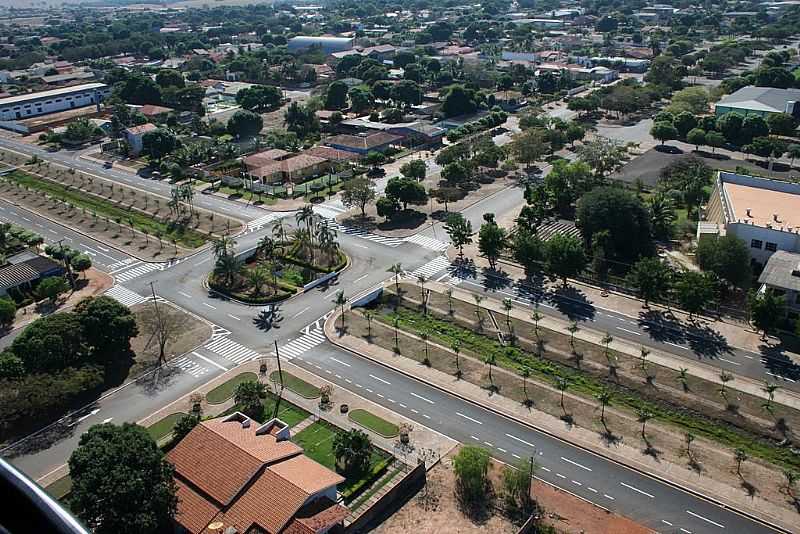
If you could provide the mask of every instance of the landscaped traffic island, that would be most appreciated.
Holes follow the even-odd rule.
[[[347,265],[347,257],[339,248],[335,231],[326,221],[315,216],[309,205],[298,212],[296,217],[299,228],[289,235],[280,220],[273,230],[273,237],[264,237],[254,250],[238,255],[234,250],[235,242],[227,237],[219,239],[214,246],[216,261],[214,269],[207,280],[211,289],[236,300],[251,304],[265,304],[286,299],[328,276],[340,271]]]

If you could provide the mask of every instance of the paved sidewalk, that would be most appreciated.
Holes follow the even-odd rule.
[[[771,336],[766,343],[761,338],[761,334],[753,329],[751,325],[733,318],[725,317],[720,319],[694,315],[693,317],[702,322],[704,326],[712,329],[721,334],[727,341],[729,345],[760,354],[765,344],[776,346],[782,342]],[[570,279],[569,284],[582,293],[587,303],[624,314],[636,319],[643,313],[647,311],[642,300],[610,291],[604,296],[601,288]],[[476,244],[464,247],[464,257],[474,261],[476,269],[489,268],[489,262],[478,253]],[[524,269],[508,262],[500,261],[499,264],[503,271],[512,279],[525,279]],[[671,313],[682,322],[688,322],[688,314],[676,308],[670,308]],[[800,354],[784,350],[783,354],[800,365]],[[560,282],[545,282],[543,290],[554,290],[560,287]],[[452,261],[458,257],[458,251],[451,247],[446,252],[448,258]],[[650,304],[652,310],[667,310],[667,308],[656,304]]]
[[[643,455],[639,449],[620,442],[615,447],[599,448],[600,437],[594,431],[576,426],[567,429],[560,419],[535,409],[529,410],[520,403],[498,394],[490,396],[480,387],[437,370],[419,365],[415,360],[399,356],[388,350],[349,335],[340,336],[335,327],[340,312],[335,312],[325,324],[325,334],[332,343],[445,391],[539,430],[648,475],[665,480],[699,494],[707,495],[733,509],[740,510],[791,531],[797,527],[797,514],[759,497],[748,498],[741,489],[713,480],[704,473],[699,474],[683,466]],[[578,399],[570,393],[566,393],[566,398]],[[608,407],[605,412],[613,411],[614,407]]]

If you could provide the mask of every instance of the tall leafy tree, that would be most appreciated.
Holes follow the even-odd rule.
[[[566,287],[568,278],[579,274],[586,266],[587,261],[581,241],[575,237],[562,234],[557,234],[549,239],[545,245],[545,254],[548,270],[554,275],[562,279],[564,287]]]
[[[755,294],[750,300],[750,310],[753,324],[759,329],[763,331],[765,337],[779,324],[785,313],[785,301],[783,297],[777,294],[771,289],[767,289],[765,292]]]
[[[644,301],[644,306],[647,307],[650,301],[659,299],[669,290],[672,273],[671,269],[657,257],[642,258],[635,263],[628,276],[629,282],[637,288],[640,296]]]
[[[95,425],[82,435],[78,446],[69,458],[69,469],[72,485],[69,497],[69,508],[96,534],[138,534],[144,532],[161,532],[169,529],[177,507],[176,487],[173,477],[173,469],[145,429],[137,425],[126,423],[120,426],[109,424]]]
[[[263,119],[259,114],[245,110],[237,110],[229,120],[227,126],[229,133],[242,139],[250,138],[255,136],[260,132],[263,127]]]
[[[496,269],[496,263],[501,253],[506,247],[506,231],[498,225],[494,218],[494,214],[484,214],[484,222],[481,226],[478,237],[478,246],[480,253],[484,255],[489,262],[492,269]]]
[[[698,264],[703,270],[712,272],[722,279],[741,289],[747,289],[752,281],[752,274],[749,251],[747,245],[733,234],[729,234],[721,237],[704,239],[699,242],[696,256]]]
[[[345,182],[342,191],[342,203],[349,208],[358,207],[361,212],[361,217],[366,217],[366,206],[375,200],[376,196],[375,189],[375,184],[373,180],[369,178],[356,178]]]
[[[109,364],[131,356],[130,340],[139,333],[135,317],[128,307],[108,296],[88,297],[80,302],[74,309],[81,322],[85,342],[91,346],[93,358],[100,363]]]
[[[356,429],[337,432],[333,438],[332,447],[337,463],[345,474],[355,474],[362,473],[368,466],[372,451],[371,443],[367,434],[360,430]]]
[[[472,243],[472,234],[473,232],[471,222],[463,217],[462,213],[451,213],[446,220],[445,225],[445,229],[453,246],[459,250],[459,255],[463,260],[463,247]]]

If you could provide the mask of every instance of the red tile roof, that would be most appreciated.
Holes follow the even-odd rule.
[[[331,145],[345,146],[360,149],[370,149],[401,141],[401,136],[394,135],[386,132],[381,131],[365,136],[360,136],[344,134],[335,136],[326,140],[325,143]]]
[[[305,151],[305,153],[311,155],[331,161],[353,161],[359,159],[359,155],[355,153],[326,146],[315,146]]]
[[[220,508],[191,489],[183,482],[176,478],[178,505],[176,515],[176,520],[191,532],[201,532],[219,512]]]

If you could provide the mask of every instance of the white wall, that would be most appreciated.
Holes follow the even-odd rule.
[[[0,120],[13,120],[22,119],[59,112],[70,109],[92,105],[97,103],[110,94],[110,88],[103,89],[90,89],[81,91],[75,94],[65,94],[37,99],[32,98],[29,102],[21,102],[5,105],[0,108]]]
[[[777,243],[777,250],[782,250],[790,252],[800,252],[800,235],[798,234],[746,224],[737,223],[727,224],[727,233],[732,234],[743,240],[751,253],[751,257],[763,265],[765,264],[774,251],[769,251],[764,248],[767,242]],[[762,241],[762,249],[751,248],[751,242],[754,238]]]

